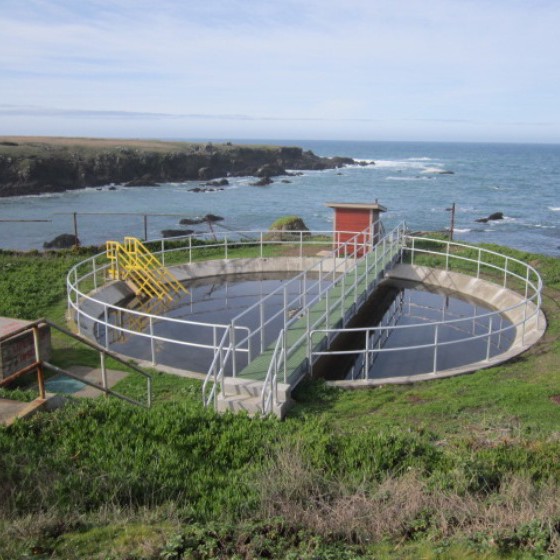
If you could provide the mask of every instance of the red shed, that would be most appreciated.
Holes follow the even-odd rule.
[[[345,252],[350,253],[356,250],[359,256],[363,255],[367,247],[371,247],[376,244],[381,236],[381,225],[379,221],[380,214],[388,209],[377,203],[341,203],[334,202],[326,204],[335,210],[333,236],[333,243],[336,248],[340,247],[346,243],[351,242]],[[363,232],[369,228],[368,232],[361,235],[355,235]]]

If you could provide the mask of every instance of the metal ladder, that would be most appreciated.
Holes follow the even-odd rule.
[[[142,296],[153,299],[172,301],[174,296],[188,291],[177,279],[139,239],[132,237],[124,237],[124,244],[117,241],[106,241],[106,255],[110,262],[108,273],[110,278],[126,281],[138,297]]]

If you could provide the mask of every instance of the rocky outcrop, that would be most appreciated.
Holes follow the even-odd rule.
[[[354,162],[349,158],[324,158],[298,147],[252,146],[225,144],[206,144],[171,142],[109,140],[93,139],[29,138],[0,138],[0,196],[11,196],[46,193],[111,184],[121,184],[139,186],[194,180],[210,181],[231,176],[255,176],[263,178],[287,174],[286,170],[316,170],[334,168]]]
[[[489,221],[499,220],[503,220],[504,216],[502,212],[497,212],[490,214],[488,217],[484,218],[476,219],[475,222],[480,223],[486,223]]]
[[[267,236],[268,239],[283,239],[290,238],[296,231],[298,236],[300,232],[308,232],[309,231],[302,218],[295,216],[284,216],[277,219],[270,227]]]
[[[71,248],[75,246],[79,246],[80,242],[78,238],[73,234],[62,234],[49,241],[43,243],[43,248],[48,249],[66,249]]]

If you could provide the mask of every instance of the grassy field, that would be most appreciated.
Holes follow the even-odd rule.
[[[75,138],[71,137],[12,136],[0,136],[0,155],[33,157],[52,154],[53,150],[61,154],[72,152],[74,153],[87,154],[105,151],[117,151],[125,149],[132,149],[146,152],[165,153],[179,151],[188,153],[206,149],[207,146],[211,146],[214,152],[226,152],[239,148],[239,145],[233,145],[229,143],[188,142],[134,139]],[[246,147],[257,147],[261,149],[267,149],[266,145],[242,145]],[[276,149],[278,146],[267,146],[271,149]]]
[[[536,265],[545,280],[544,307],[549,326],[542,341],[513,362],[461,377],[421,384],[356,391],[335,390],[319,382],[309,382],[297,389],[297,405],[284,423],[274,419],[252,420],[242,415],[219,416],[202,408],[199,382],[154,372],[154,406],[148,411],[114,400],[79,401],[51,414],[41,414],[0,431],[0,558],[89,558],[108,559],[271,558],[312,559],[551,558],[560,555],[560,260],[508,250],[510,254]],[[65,312],[64,271],[84,255],[63,252],[57,255],[0,253],[0,314],[30,319],[43,315],[61,321]],[[65,347],[57,338],[57,360],[94,360],[92,352]],[[129,376],[118,389],[138,398],[144,389],[139,379]]]

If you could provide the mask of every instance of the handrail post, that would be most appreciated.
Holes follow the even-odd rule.
[[[265,328],[264,321],[265,323],[264,316],[264,304],[262,300],[263,299],[261,299],[259,307],[260,323],[260,352],[263,353],[265,348]]]
[[[261,230],[260,235],[260,257],[262,260],[263,256],[263,233]]]
[[[437,361],[438,353],[439,331],[439,324],[435,324],[434,341],[434,348],[433,365],[433,369],[432,373],[435,374],[437,371]]]
[[[283,329],[283,346],[284,350],[283,355],[284,353],[283,366],[283,374],[284,382],[286,385],[287,381],[287,362],[288,358],[287,337],[287,329]]]
[[[309,327],[309,309],[307,312],[307,367],[309,371],[309,377],[313,378],[313,333],[310,332]]]
[[[190,235],[188,238],[189,244],[188,242],[189,256],[189,264],[193,263],[192,262],[192,238]]]
[[[100,351],[100,363],[102,383],[102,386],[105,391],[104,392],[105,397],[108,397],[109,395],[107,391],[108,390],[107,373],[105,359],[105,353],[102,351]]]
[[[504,280],[503,287],[506,288],[507,286],[507,277],[509,273],[508,269],[509,257],[506,256],[505,258],[504,273]]]
[[[491,316],[489,320],[489,325],[487,339],[487,343],[486,360],[487,362],[490,358],[491,343],[492,329],[493,317]]]
[[[299,232],[300,242],[300,262],[303,269],[303,231],[301,231]]]
[[[225,260],[228,260],[228,248],[227,235],[225,235],[224,238],[224,250]]]
[[[528,301],[529,300],[525,299],[524,311],[523,324],[522,335],[521,342],[523,346],[525,343],[524,341],[525,337],[526,329],[527,317],[527,313]]]
[[[109,347],[109,331],[108,312],[108,308],[106,304],[104,304],[104,314],[105,334],[105,348],[108,349]]]
[[[96,291],[98,287],[97,280],[97,271],[96,260],[96,256],[94,256],[92,260],[92,270],[93,278],[94,288]]]
[[[230,331],[230,344],[232,348],[232,376],[235,377],[237,376],[237,350],[236,345],[235,326],[233,320],[230,326],[229,325]],[[223,379],[223,373],[222,376]]]
[[[152,365],[156,365],[156,352],[154,335],[154,331],[153,316],[150,316],[149,319],[150,344],[151,350],[151,355]]]
[[[477,269],[477,279],[481,278],[480,277],[481,261],[481,259],[482,251],[480,247],[478,250]]]
[[[165,265],[165,241],[163,238],[161,241],[161,261],[162,265]]]
[[[364,367],[364,379],[369,379],[369,330],[365,330],[365,346]]]

